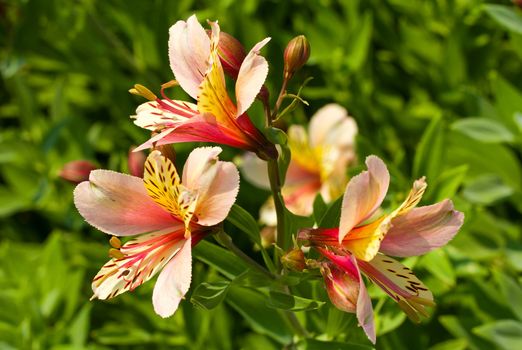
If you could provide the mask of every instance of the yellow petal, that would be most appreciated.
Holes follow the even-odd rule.
[[[155,202],[176,217],[185,223],[186,231],[185,237],[190,234],[190,230],[189,226],[195,210],[197,202],[197,198],[181,184],[180,178],[173,163],[158,151],[153,151],[148,157],[144,169],[144,183],[148,194]]]

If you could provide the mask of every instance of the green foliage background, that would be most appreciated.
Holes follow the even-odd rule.
[[[148,137],[145,131],[133,126],[128,117],[142,101],[126,92],[136,82],[157,91],[160,84],[172,79],[167,56],[168,27],[195,12],[201,20],[218,19],[223,30],[237,36],[247,48],[268,35],[273,39],[263,52],[270,62],[269,89],[277,91],[281,83],[282,53],[287,41],[297,34],[306,34],[313,48],[309,64],[298,74],[289,90],[295,92],[307,76],[315,77],[302,95],[311,105],[292,114],[293,122],[303,122],[325,103],[336,102],[346,107],[359,123],[358,159],[374,153],[386,160],[392,174],[392,202],[401,198],[415,178],[425,174],[430,185],[425,204],[450,197],[466,215],[465,226],[447,248],[406,261],[434,292],[438,304],[429,320],[417,326],[408,321],[391,300],[372,288],[378,327],[377,349],[522,349],[522,165],[522,12],[509,2],[490,4],[480,0],[411,1],[407,0],[241,1],[180,1],[4,0],[0,2],[0,292],[0,349],[279,349],[293,337],[276,310],[287,307],[276,295],[268,299],[241,283],[226,282],[243,272],[241,265],[224,253],[216,254],[211,241],[197,248],[192,291],[203,282],[214,282],[209,311],[190,303],[190,294],[172,319],[161,319],[152,312],[151,300],[152,282],[109,302],[89,301],[91,278],[107,259],[108,237],[85,224],[72,204],[72,186],[56,176],[64,164],[73,159],[88,159],[105,168],[126,172],[128,146],[140,144]],[[325,306],[298,314],[316,338],[297,343],[299,349],[365,349],[370,347],[353,316]],[[268,194],[242,181],[239,203],[253,215]],[[245,234],[230,228],[234,241],[259,261],[263,260]],[[311,297],[329,303],[320,283],[311,282]],[[193,145],[180,145],[176,146],[181,161]],[[237,152],[226,148],[223,158],[232,159]],[[198,294],[200,298],[208,292],[203,284]],[[215,291],[221,285],[227,290],[220,296]]]

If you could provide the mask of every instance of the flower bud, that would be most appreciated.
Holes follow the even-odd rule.
[[[302,250],[298,248],[294,248],[286,253],[281,258],[281,262],[284,267],[290,270],[297,271],[302,271],[306,268],[306,264],[304,254]]]
[[[310,45],[308,41],[304,35],[299,35],[291,40],[287,45],[284,52],[284,79],[290,79],[294,74],[297,71],[308,61],[310,54]]]
[[[244,48],[240,42],[230,34],[221,31],[219,35],[218,52],[222,66],[226,74],[230,76],[235,80],[237,77],[242,63],[246,56],[246,52]],[[210,37],[211,31],[209,29],[207,33]]]
[[[356,312],[356,308],[359,291],[359,281],[357,277],[351,275],[340,269],[331,263],[324,263],[321,267],[321,272],[324,278],[327,292],[332,304],[342,311],[354,313]]]
[[[59,176],[63,179],[75,184],[78,184],[89,179],[89,175],[91,171],[98,168],[92,163],[86,160],[75,160],[65,164],[59,173]]]
[[[134,176],[139,177],[143,177],[144,171],[144,165],[146,160],[146,156],[144,152],[143,151],[135,152],[132,150],[136,147],[131,147],[128,154],[128,165],[129,173]]]

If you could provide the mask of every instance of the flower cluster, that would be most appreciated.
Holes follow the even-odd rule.
[[[194,15],[186,21],[178,21],[169,29],[169,60],[175,79],[161,86],[161,99],[144,86],[137,84],[130,91],[149,100],[139,106],[133,119],[136,125],[151,132],[151,138],[133,151],[153,148],[148,157],[134,152],[129,158],[130,175],[99,169],[87,162],[71,163],[62,173],[62,177],[79,184],[74,191],[74,201],[79,212],[88,223],[111,236],[109,253],[110,259],[92,280],[93,298],[107,299],[132,290],[158,274],[152,297],[155,312],[162,317],[172,316],[190,287],[192,274],[192,247],[208,236],[223,231],[222,223],[228,216],[239,190],[239,172],[233,163],[219,160],[220,147],[198,147],[189,154],[180,177],[168,145],[183,142],[210,142],[234,147],[248,152],[241,159],[242,174],[255,185],[272,190],[272,195],[261,211],[262,223],[277,227],[277,247],[273,251],[277,265],[269,270],[256,265],[277,281],[285,272],[281,264],[306,273],[316,268],[322,276],[327,293],[334,306],[346,312],[354,313],[370,340],[375,343],[376,337],[371,301],[365,285],[363,274],[393,298],[407,315],[415,321],[428,314],[425,307],[434,305],[432,293],[407,267],[387,256],[404,257],[423,254],[448,243],[463,223],[463,214],[455,210],[451,201],[447,200],[429,206],[417,207],[427,186],[424,178],[418,179],[402,204],[390,212],[380,208],[388,191],[390,176],[384,161],[375,156],[366,157],[367,170],[349,179],[347,169],[356,163],[355,140],[358,130],[354,120],[343,107],[332,103],[323,107],[311,118],[308,128],[293,124],[286,129],[287,142],[276,145],[266,135],[274,129],[272,122],[281,116],[278,111],[286,94],[287,83],[306,62],[310,54],[310,47],[304,35],[294,38],[284,52],[283,86],[273,109],[270,108],[268,90],[264,85],[268,72],[268,62],[259,52],[271,39],[261,40],[247,53],[237,39],[221,31],[217,22],[208,22],[211,30],[205,30]],[[338,228],[301,228],[292,233],[285,229],[286,208],[297,215],[312,216],[318,194],[328,204],[344,193]],[[257,128],[246,112],[257,98],[263,104],[266,121],[265,129]],[[192,98],[192,102],[170,99],[164,89],[178,85]],[[280,165],[285,162],[280,155],[284,147],[291,154],[285,184],[281,182]],[[257,263],[235,247],[231,250],[251,264]],[[226,76],[235,83],[233,98],[228,93]],[[294,238],[294,250],[281,257],[281,252],[289,249],[290,238]],[[123,242],[117,237],[133,237]]]

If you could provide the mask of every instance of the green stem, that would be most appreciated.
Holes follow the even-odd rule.
[[[219,230],[216,235],[216,238],[220,244],[229,249],[233,253],[247,263],[251,267],[255,270],[263,274],[271,279],[277,279],[277,276],[273,274],[250,257],[246,254],[234,244],[230,236],[223,231],[224,230]]]
[[[277,159],[271,159],[267,161],[269,181],[277,217],[277,246],[284,250],[287,244],[285,231],[285,206],[282,198],[281,191],[282,184],[279,174],[279,169]],[[267,128],[272,127],[272,117],[274,114],[270,112],[270,108],[267,101],[263,101],[265,116],[265,123]],[[274,255],[274,260],[277,270],[279,270],[281,265],[280,260],[280,253],[276,248]],[[284,82],[277,102],[280,104],[286,88],[286,82]],[[273,112],[277,112],[275,108]]]
[[[275,120],[278,112],[282,103],[285,93],[286,95],[286,90],[289,79],[285,78],[283,81],[281,89],[277,100],[273,111],[270,118],[270,125],[273,119],[274,120]]]

